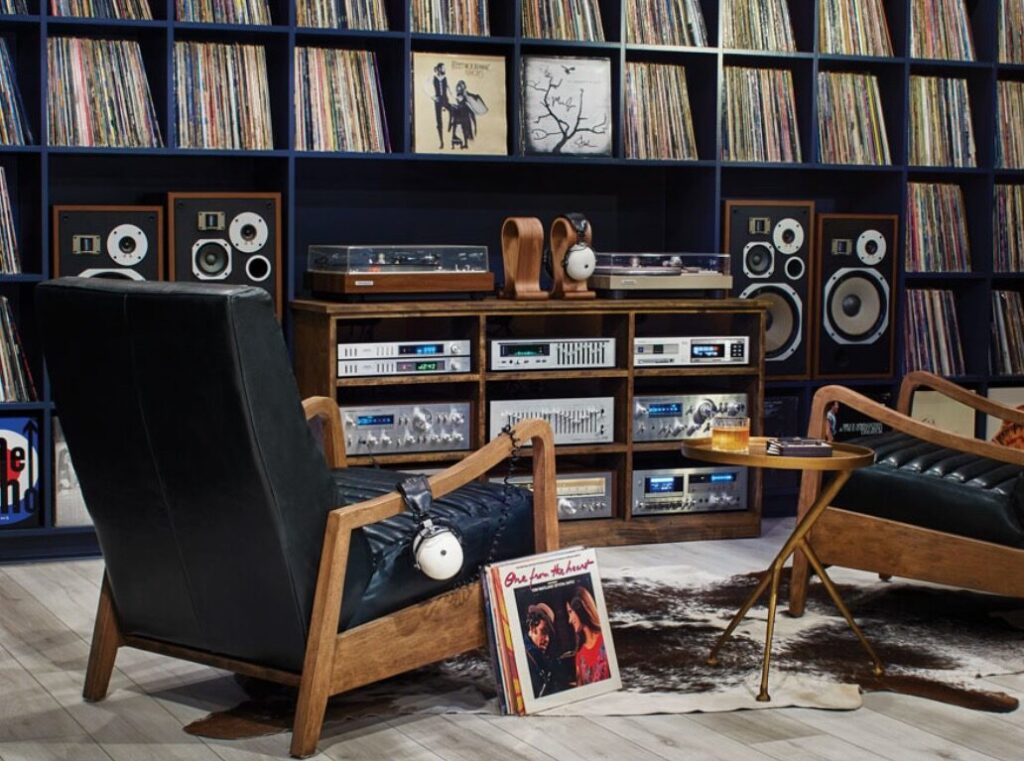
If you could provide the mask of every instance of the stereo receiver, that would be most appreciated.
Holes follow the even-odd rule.
[[[346,444],[346,453],[350,455],[395,454],[469,449],[471,444],[470,425],[470,404],[466,402],[447,403],[401,404],[389,405],[340,407]]]
[[[504,426],[516,424],[522,420],[534,418],[544,419],[551,425],[556,445],[565,445],[599,443],[612,443],[614,436],[614,398],[610,397],[592,398],[544,399],[530,400],[494,400],[489,402],[490,416],[489,437],[493,439],[500,434]]]
[[[736,416],[747,414],[747,395],[743,393],[721,394],[645,396],[634,397],[633,441],[679,440],[710,435],[712,418],[719,415]]]
[[[615,338],[569,338],[565,339],[497,339],[490,342],[490,369],[496,371],[575,369],[615,367]]]
[[[338,377],[353,377],[436,374],[443,373],[470,373],[470,342],[466,340],[452,341],[423,341],[338,344]]]
[[[727,337],[661,337],[655,338],[637,337],[634,341],[634,367],[708,365],[746,365],[749,361],[749,346],[750,340],[748,336],[729,336]]]
[[[670,469],[638,470],[633,472],[631,508],[632,516],[680,513],[732,511],[747,510],[747,468],[737,466],[715,466]]]
[[[613,472],[599,472],[559,474],[556,478],[557,507],[559,520],[574,520],[612,517]],[[507,480],[511,484],[533,490],[532,476],[513,476]],[[495,483],[504,483],[504,477],[495,477],[490,480]]]

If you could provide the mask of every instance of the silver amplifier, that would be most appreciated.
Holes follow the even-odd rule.
[[[514,425],[522,420],[534,418],[545,419],[553,429],[555,444],[562,445],[597,443],[611,443],[614,438],[614,397],[599,397],[594,398],[541,399],[531,400],[495,400],[489,402],[490,418],[489,438],[493,439],[500,434],[503,427],[508,424]]]
[[[456,356],[469,356],[471,351],[470,340],[456,340],[452,341],[411,341],[355,343],[338,343],[338,360],[376,359],[383,358],[422,358]]]
[[[749,363],[749,348],[750,340],[748,336],[727,336],[725,337],[638,337],[634,339],[634,367],[680,366],[701,365],[744,365]]]
[[[748,399],[746,393],[640,396],[634,398],[633,441],[656,441],[679,440],[710,435],[712,419],[718,415],[733,416],[746,416]]]
[[[574,520],[596,518],[610,518],[612,514],[613,473],[605,471],[588,473],[568,473],[556,475],[557,508],[559,520]],[[531,475],[509,477],[509,483],[532,490],[533,484]],[[503,483],[505,479],[501,476],[489,479],[495,483]]]
[[[615,338],[570,338],[564,339],[497,339],[490,341],[490,370],[497,371],[575,369],[615,367]]]
[[[384,454],[398,454],[420,452],[469,450],[471,444],[470,421],[470,404],[466,402],[402,404],[373,406],[340,406],[347,454],[351,455]]]
[[[354,377],[437,374],[448,373],[470,373],[470,357],[411,357],[406,359],[347,360],[338,362],[338,377]]]
[[[715,466],[671,469],[641,470],[633,472],[631,504],[631,514],[636,516],[677,513],[731,511],[747,510],[747,468],[737,466]]]

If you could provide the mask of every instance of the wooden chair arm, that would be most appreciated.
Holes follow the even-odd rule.
[[[940,376],[924,371],[914,371],[905,376],[901,384],[897,405],[897,411],[909,416],[914,392],[921,387],[939,392],[945,396],[974,409],[1002,420],[1024,425],[1024,411],[1005,405],[973,392]]]
[[[326,463],[331,468],[347,468],[346,454],[340,410],[335,400],[324,396],[314,396],[303,400],[302,404],[307,422],[315,417],[323,423],[323,446]]]

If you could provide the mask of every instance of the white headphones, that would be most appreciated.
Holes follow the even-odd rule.
[[[593,250],[586,242],[586,237],[590,226],[586,217],[579,213],[570,212],[562,215],[572,226],[575,232],[576,242],[567,250],[562,263],[563,270],[568,277],[575,281],[586,281],[593,273],[596,263],[596,256]]]
[[[464,554],[459,536],[453,528],[440,524],[435,524],[427,515],[433,501],[427,476],[420,475],[405,479],[396,486],[403,499],[406,506],[418,521],[417,532],[411,544],[415,567],[432,579],[443,581],[455,577],[463,567]]]

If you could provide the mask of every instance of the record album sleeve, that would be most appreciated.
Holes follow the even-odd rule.
[[[609,59],[524,56],[522,64],[522,149],[527,154],[585,155],[608,156],[612,154],[612,136],[611,64]]]

